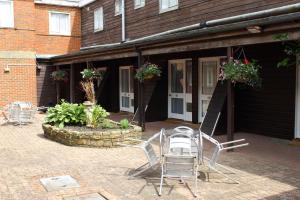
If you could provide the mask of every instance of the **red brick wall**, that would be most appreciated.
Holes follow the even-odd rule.
[[[37,104],[36,87],[36,72],[35,59],[0,59],[0,70],[1,68],[0,75],[0,106],[3,106],[13,101],[27,101],[31,102],[35,105]],[[10,72],[5,72],[3,68],[6,68],[7,64],[9,64],[8,68],[10,69]],[[17,66],[20,65],[22,66]]]
[[[34,54],[63,54],[74,51],[80,50],[81,32],[80,26],[81,22],[80,9],[76,8],[53,6],[37,4],[34,4],[34,0],[14,0],[14,28],[0,28],[0,107],[13,101],[29,101],[37,105],[37,101],[41,98],[37,96],[37,87],[41,87],[37,83],[37,76],[49,76],[49,74],[41,73],[37,73],[35,63],[36,65],[36,59],[34,58]],[[71,16],[71,36],[55,36],[49,35],[49,10],[53,11],[68,12]],[[8,73],[3,72],[7,64],[21,64],[21,66],[10,66],[10,72]],[[44,79],[44,77],[39,77],[39,79]],[[26,65],[31,64],[31,66]]]
[[[46,5],[36,4],[35,7],[35,11],[36,19],[35,23],[36,35],[36,40],[35,47],[38,54],[64,54],[70,52],[77,51],[80,49],[81,31],[81,21],[80,10],[79,8],[63,7]],[[55,11],[68,13],[70,14],[71,28],[71,36],[65,36],[49,35],[49,11]]]

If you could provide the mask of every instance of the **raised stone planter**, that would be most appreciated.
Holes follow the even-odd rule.
[[[79,131],[69,130],[65,128],[60,130],[58,127],[47,124],[42,125],[45,137],[60,143],[70,146],[83,146],[92,147],[105,148],[118,147],[120,143],[132,144],[137,142],[128,139],[140,139],[142,132],[141,127],[133,125],[128,129],[125,130],[121,129],[104,129],[100,131],[99,130],[91,131]]]

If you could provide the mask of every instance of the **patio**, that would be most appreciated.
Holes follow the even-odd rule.
[[[66,199],[73,196],[94,193],[99,193],[109,199],[194,199],[188,189],[175,181],[167,180],[168,186],[164,188],[162,197],[157,197],[157,191],[159,184],[159,179],[138,179],[128,180],[127,172],[145,162],[143,154],[140,150],[126,147],[110,149],[82,148],[65,146],[44,138],[41,126],[44,115],[37,115],[36,123],[26,126],[16,126],[8,125],[0,126],[0,199],[40,200],[47,199]],[[300,199],[300,146],[291,146],[289,141],[275,139],[247,133],[238,133],[235,138],[245,138],[250,142],[250,146],[236,150],[235,152],[222,154],[221,159],[227,161],[222,163],[236,170],[237,174],[231,176],[239,180],[241,184],[233,184],[215,173],[210,175],[210,182],[206,182],[206,173],[200,173],[199,190],[199,199]],[[79,188],[68,189],[57,191],[47,192],[40,183],[39,179],[63,175],[69,175],[76,179],[80,186]],[[147,123],[147,130],[144,136],[147,137],[163,127],[167,128],[176,127],[176,122],[163,122]],[[113,115],[112,118],[117,119],[122,118],[126,115]]]

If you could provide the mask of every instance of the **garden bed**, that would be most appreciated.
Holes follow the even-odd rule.
[[[42,125],[44,132],[45,137],[60,143],[70,146],[84,146],[88,147],[109,148],[116,147],[120,146],[119,143],[124,143],[131,144],[135,142],[129,139],[140,139],[142,132],[141,127],[133,125],[130,125],[127,129],[113,128],[108,129],[96,128],[91,128],[84,126],[66,126],[63,128],[59,128],[55,126],[46,123]]]

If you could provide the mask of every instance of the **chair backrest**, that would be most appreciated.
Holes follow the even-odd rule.
[[[157,163],[160,159],[160,157],[156,154],[152,145],[152,141],[160,137],[161,133],[160,131],[159,133],[157,133],[151,137],[146,141],[144,142],[142,147],[147,158],[150,165],[152,166],[156,164],[157,164]]]
[[[180,126],[173,129],[174,134],[175,133],[183,133],[190,137],[193,135],[194,131],[194,130],[189,127],[185,126]]]
[[[175,133],[170,136],[169,137],[169,153],[175,154],[179,154],[181,155],[186,154],[191,155],[192,151],[192,134],[191,134],[184,132]]]
[[[196,171],[195,169],[197,164],[196,157],[194,156],[179,156],[169,155],[165,155],[163,164],[164,166],[164,170],[163,172],[164,176],[177,177],[179,178],[184,177],[189,177],[194,176]]]

